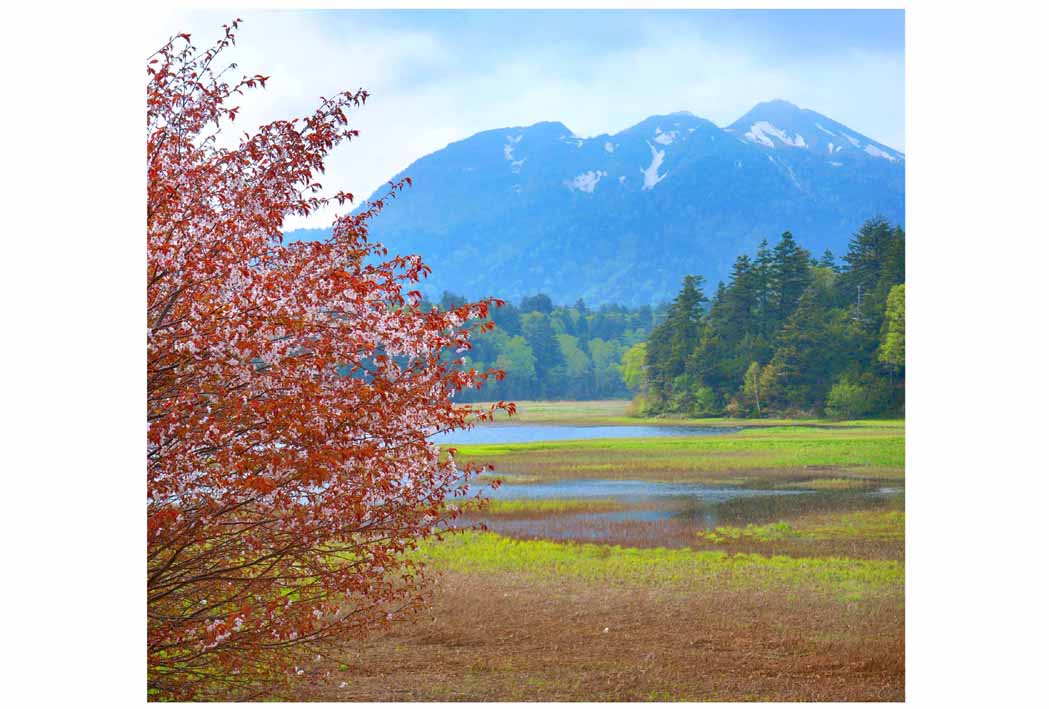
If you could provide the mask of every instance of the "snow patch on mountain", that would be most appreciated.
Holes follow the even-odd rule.
[[[860,144],[858,140],[852,136],[845,134],[844,136],[855,148],[860,148]]]
[[[602,177],[607,176],[607,172],[602,170],[588,171],[577,176],[565,184],[572,190],[576,190],[587,193],[593,193],[598,183]]]
[[[796,134],[793,138],[789,137],[785,132],[767,121],[760,121],[753,124],[748,132],[744,134],[744,138],[750,141],[774,148],[775,144],[771,138],[775,138],[786,145],[803,148],[807,147],[804,139],[800,134]]]
[[[827,129],[817,122],[815,122],[814,125],[817,129],[829,135],[833,136],[837,136],[838,134],[834,132]]]
[[[515,137],[507,136],[508,143],[504,144],[503,149],[504,159],[510,163],[511,171],[516,174],[520,173],[520,168],[525,162],[527,158],[516,160],[514,155],[515,145],[521,141],[522,134]]]
[[[677,131],[662,132],[658,127],[656,130],[657,134],[654,139],[655,142],[664,145],[669,145],[674,142],[677,136]]]
[[[896,158],[883,150],[873,145],[869,144],[864,149],[865,152],[875,157],[883,158],[893,162],[895,162]]]
[[[643,190],[651,190],[657,184],[665,178],[667,174],[659,175],[658,170],[663,162],[665,155],[665,150],[658,150],[650,143],[648,143],[652,156],[652,160],[647,168],[639,168],[643,175]]]
[[[615,146],[610,142],[605,141],[604,147],[605,151],[609,153],[613,153],[615,149]]]
[[[776,159],[771,155],[767,156],[771,162],[780,168],[788,177],[793,184],[799,191],[807,193],[807,191],[799,182],[792,168],[784,162]]]

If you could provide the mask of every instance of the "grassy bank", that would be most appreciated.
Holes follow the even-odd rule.
[[[725,590],[776,590],[789,594],[795,591],[820,592],[842,601],[858,601],[875,594],[902,592],[904,566],[897,561],[838,558],[800,558],[679,549],[642,549],[592,544],[557,543],[545,540],[514,540],[490,533],[470,532],[439,543],[426,545],[420,551],[420,557],[436,568],[471,574],[499,572],[528,575],[540,579],[571,577],[593,583],[656,586],[687,591],[692,588],[717,586]]]
[[[723,436],[585,440],[456,446],[458,460],[495,465],[497,471],[527,476],[532,481],[569,478],[615,478],[702,482],[714,484],[802,484],[811,487],[862,486],[864,480],[903,480],[904,438],[902,426],[852,426],[830,429],[793,425],[774,428],[754,428]]]
[[[839,421],[827,419],[781,419],[691,418],[678,416],[640,417],[628,415],[630,402],[625,400],[599,400],[595,401],[526,401],[516,402],[517,414],[511,418],[500,412],[496,419],[498,423],[569,425],[633,425],[723,427],[773,427],[802,425],[832,428],[903,428],[904,422],[900,420]]]

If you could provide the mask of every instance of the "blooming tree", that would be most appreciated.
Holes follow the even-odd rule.
[[[454,393],[502,373],[463,370],[458,359],[476,328],[484,329],[492,299],[443,311],[420,309],[421,295],[410,287],[429,272],[417,256],[393,256],[367,238],[367,220],[384,207],[382,199],[335,221],[332,237],[324,242],[283,243],[282,220],[353,198],[344,192],[325,198],[314,180],[331,148],[355,136],[345,114],[366,101],[365,91],[339,93],[302,119],[270,122],[232,148],[219,147],[218,134],[237,114],[232,98],[267,81],[258,75],[227,83],[214,63],[235,38],[235,21],[216,45],[198,52],[187,35],[177,35],[149,59],[147,91],[147,360],[148,684],[151,697],[162,699],[251,698],[273,690],[273,683],[323,670],[334,644],[387,623],[425,598],[421,572],[409,552],[455,511],[443,505],[446,497],[465,494],[464,480],[476,470],[459,467],[427,438],[435,432],[464,428],[513,404],[481,408],[453,405]],[[386,201],[405,185],[394,184]]]

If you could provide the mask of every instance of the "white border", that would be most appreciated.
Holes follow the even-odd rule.
[[[916,706],[1028,706],[1042,698],[1045,631],[1042,528],[1046,468],[1041,417],[1045,396],[1046,171],[1044,42],[1034,3],[867,2],[736,2],[732,8],[907,8],[907,107],[909,290],[907,697]],[[143,322],[142,48],[135,41],[146,18],[131,5],[33,6],[4,10],[5,108],[2,112],[7,218],[0,286],[3,297],[5,474],[5,611],[15,630],[8,633],[7,702],[123,706],[144,701],[142,568]],[[670,2],[415,3],[301,3],[301,7],[683,8],[726,7],[728,3]],[[255,1],[249,7],[287,7],[295,3]],[[179,3],[179,7],[217,7],[211,3]]]

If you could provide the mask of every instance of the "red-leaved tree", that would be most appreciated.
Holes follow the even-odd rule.
[[[357,133],[347,128],[347,112],[366,101],[366,91],[339,93],[303,119],[272,122],[227,150],[215,140],[238,110],[228,102],[246,89],[264,85],[268,77],[252,76],[228,84],[214,65],[222,50],[234,42],[235,21],[218,44],[200,53],[185,34],[174,37],[148,61],[147,108],[148,231],[147,332],[148,687],[151,699],[241,699],[273,694],[275,684],[323,670],[335,644],[388,622],[421,602],[426,588],[408,553],[453,513],[443,503],[474,470],[460,469],[427,438],[435,432],[464,428],[512,404],[480,409],[453,405],[453,393],[501,373],[460,370],[457,358],[495,300],[469,304],[448,311],[420,310],[421,294],[408,288],[429,272],[417,256],[392,256],[367,238],[366,221],[384,206],[376,200],[358,215],[339,217],[328,241],[283,243],[282,224],[287,215],[307,215],[328,203],[314,180],[330,150]]]

